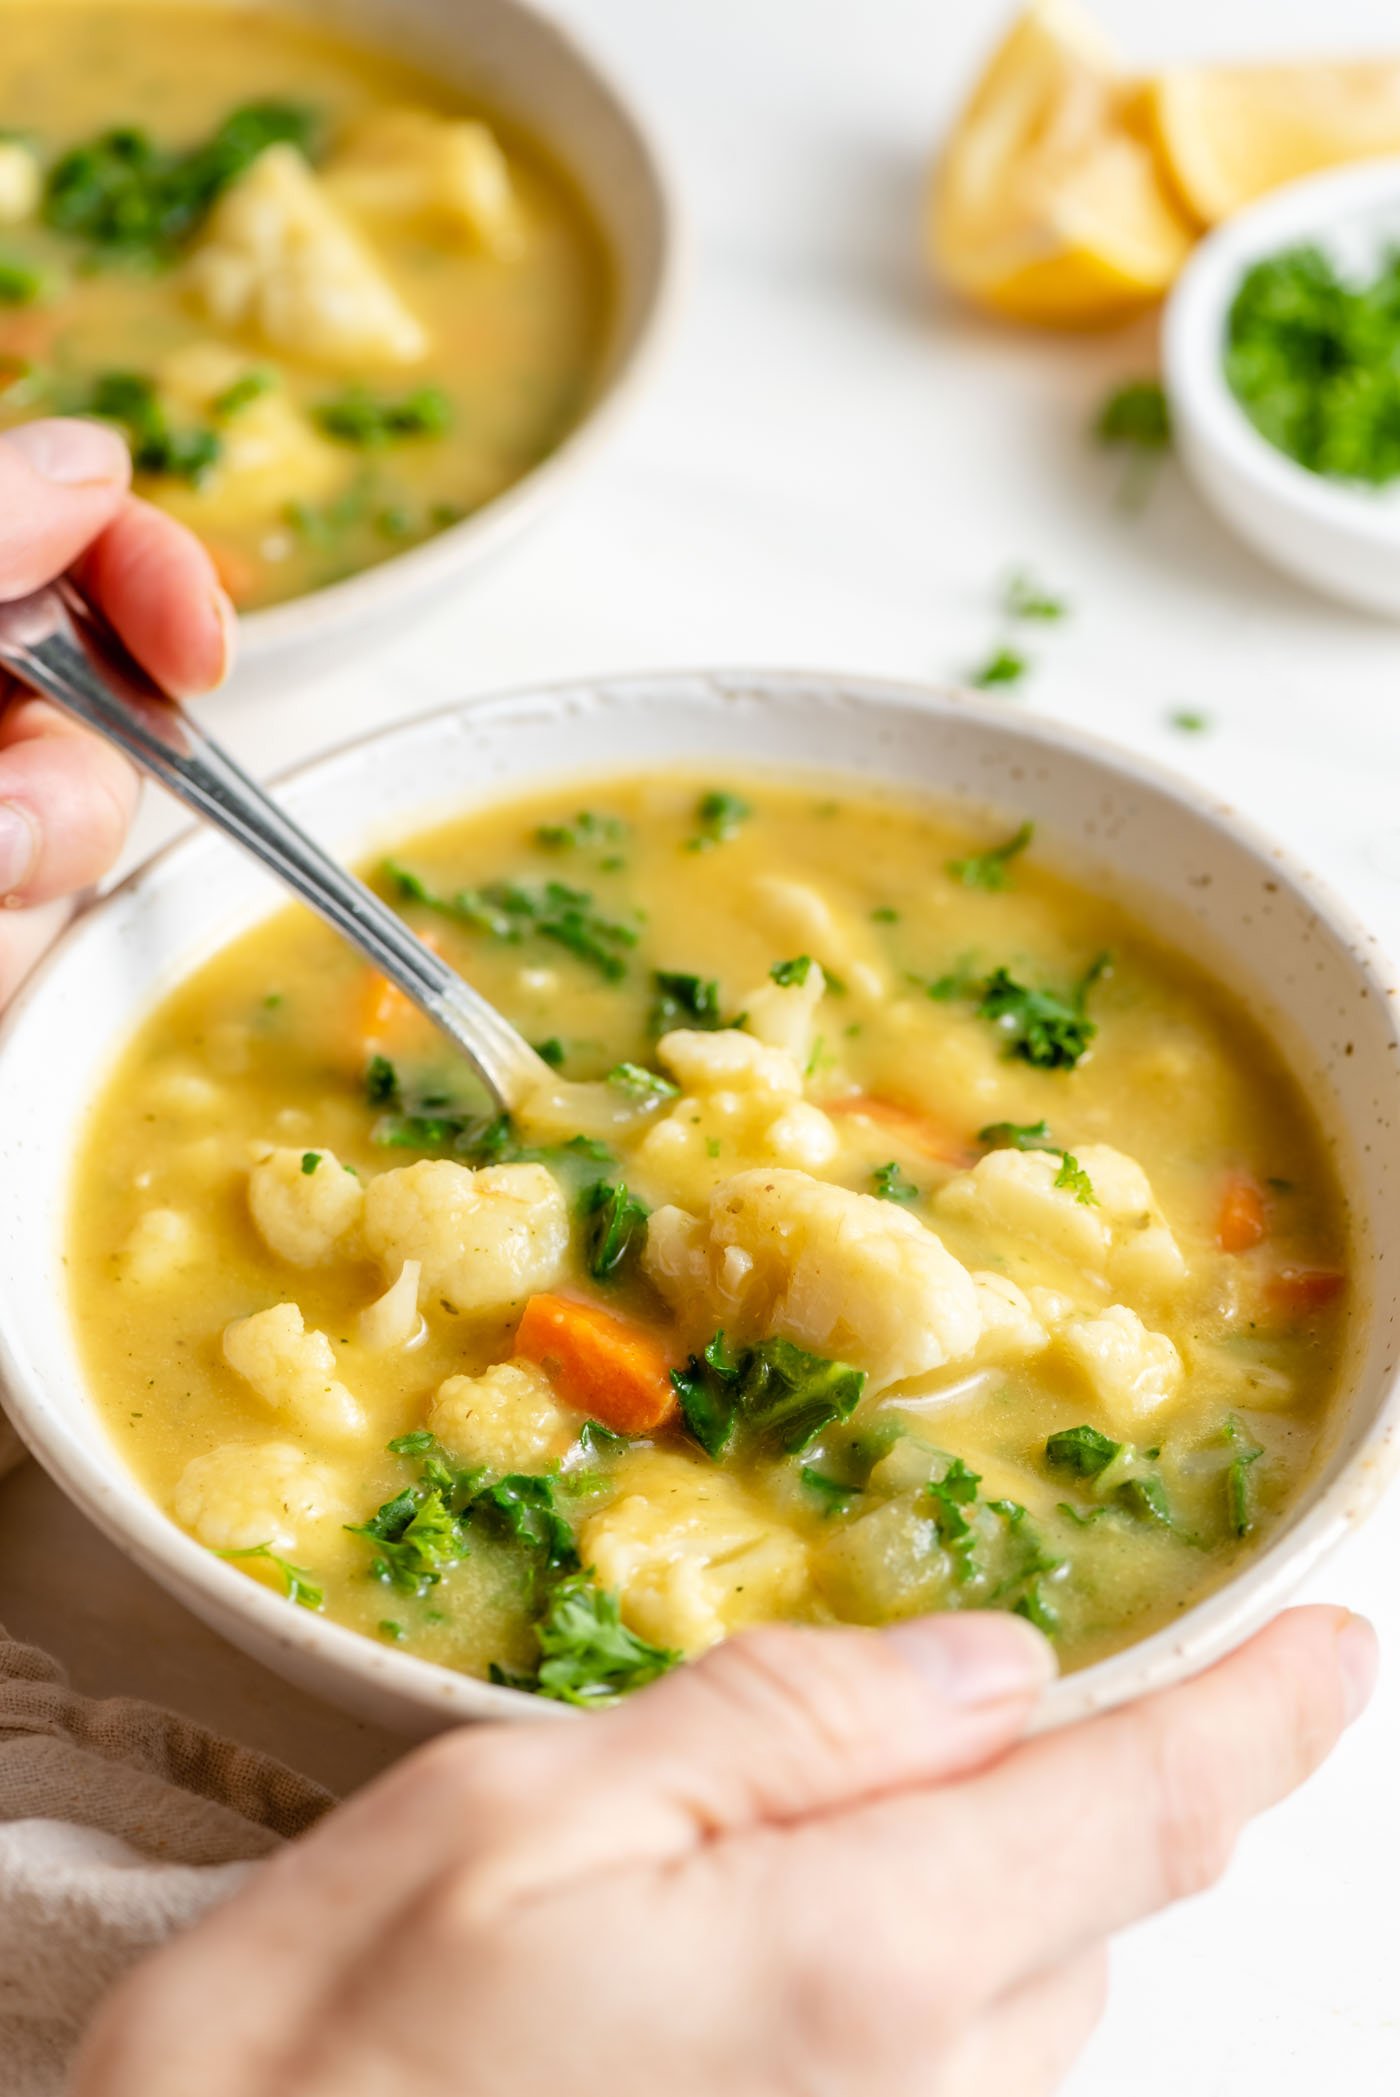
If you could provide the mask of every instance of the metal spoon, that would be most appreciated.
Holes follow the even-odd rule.
[[[515,1112],[533,1095],[556,1083],[553,1072],[502,1015],[434,953],[366,886],[330,858],[132,658],[115,635],[65,578],[0,607],[0,665],[114,745],[176,797],[261,862],[397,986],[471,1064],[502,1111]]]

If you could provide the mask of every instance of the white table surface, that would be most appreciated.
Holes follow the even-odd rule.
[[[1085,418],[1111,380],[1152,368],[1153,328],[1065,341],[996,328],[944,307],[920,276],[915,228],[925,156],[1003,11],[991,0],[561,0],[556,11],[585,33],[647,104],[674,161],[695,248],[688,294],[670,359],[640,411],[562,511],[504,561],[373,660],[288,690],[233,690],[217,704],[220,732],[265,771],[393,715],[521,681],[616,669],[725,662],[849,668],[936,679],[974,663],[999,636],[996,588],[1010,566],[1025,564],[1073,600],[1073,619],[1029,636],[1036,672],[1020,703],[1079,722],[1192,772],[1305,852],[1400,950],[1400,630],[1329,606],[1267,571],[1225,535],[1169,467],[1141,516],[1114,506],[1118,469],[1084,441]],[[1393,1888],[1400,1851],[1400,1503],[1330,1564],[1315,1591],[1370,1613],[1394,1650],[1373,1712],[1311,1787],[1248,1835],[1224,1886],[1123,1941],[1108,2018],[1068,2087],[1079,2097],[1314,2097],[1319,2088],[1378,2093],[1400,2085],[1400,1947]],[[224,1646],[119,1559],[31,1466],[0,1486],[0,1615],[65,1659],[84,1688],[154,1696],[268,1748],[341,1789],[394,1754],[394,1742],[290,1691]],[[1259,0],[1098,0],[1097,13],[1135,60],[1379,48],[1396,43],[1394,13],[1379,0]],[[1165,725],[1179,705],[1207,711],[1214,731],[1188,739]],[[147,808],[139,842],[165,834],[164,813]]]

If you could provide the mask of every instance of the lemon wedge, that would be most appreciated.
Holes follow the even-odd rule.
[[[1183,264],[1194,234],[1162,179],[1142,116],[1142,91],[1120,76],[1111,51],[1074,0],[1033,0],[996,51],[957,123],[933,176],[925,234],[930,260],[943,279],[976,303],[1017,319],[1067,327],[1096,325],[1125,317],[1161,296]]]
[[[1181,199],[1202,224],[1212,225],[1262,194],[1290,180],[1344,162],[1400,151],[1400,62],[1357,62],[1341,64],[1252,68],[1182,68],[1167,72],[1148,89],[1150,119],[1162,158]]]

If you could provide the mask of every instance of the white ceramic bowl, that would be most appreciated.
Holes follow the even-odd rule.
[[[1192,787],[1060,727],[962,697],[852,678],[738,672],[645,678],[519,694],[415,719],[316,760],[283,781],[284,804],[337,852],[358,856],[420,823],[517,788],[604,771],[672,764],[802,766],[948,796],[1036,821],[1048,847],[1073,869],[1125,898],[1170,941],[1225,976],[1273,1025],[1295,1072],[1316,1102],[1353,1208],[1355,1277],[1334,1428],[1311,1488],[1284,1529],[1230,1584],[1166,1630],[1050,1689],[1042,1718],[1049,1725],[1110,1705],[1205,1665],[1257,1627],[1376,1500],[1400,1450],[1396,1368],[1400,1265],[1388,1240],[1400,1202],[1400,1018],[1393,978],[1371,940],[1286,856]],[[446,1671],[293,1607],[201,1548],[149,1502],[108,1440],[86,1390],[65,1301],[63,1241],[71,1164],[87,1110],[124,1039],[171,984],[279,901],[266,876],[210,833],[171,846],[84,918],[31,982],[0,1031],[0,1387],[18,1431],[65,1491],[129,1556],[229,1639],[306,1688],[410,1733],[485,1714],[556,1716],[559,1708]]]
[[[614,424],[655,356],[673,302],[677,238],[674,207],[658,152],[636,111],[569,32],[525,0],[294,0],[295,11],[372,49],[380,46],[511,120],[540,144],[575,182],[604,236],[614,268],[614,313],[603,366],[588,412],[561,445],[530,472],[461,523],[357,576],[244,618],[240,623],[241,661],[261,674],[313,654],[318,667],[351,651],[376,630],[393,632],[422,597],[451,591],[559,497]],[[170,4],[198,7],[203,0],[170,0]]]
[[[1180,456],[1202,494],[1238,534],[1273,564],[1332,597],[1392,616],[1400,616],[1400,482],[1377,490],[1312,474],[1260,436],[1229,389],[1222,362],[1229,308],[1244,274],[1253,264],[1299,243],[1319,244],[1346,269],[1370,273],[1387,247],[1400,245],[1400,159],[1388,159],[1334,171],[1287,186],[1224,224],[1199,246],[1171,294],[1163,326],[1163,368]]]

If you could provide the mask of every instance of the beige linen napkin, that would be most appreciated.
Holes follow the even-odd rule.
[[[333,1801],[325,1791],[273,1761],[135,1699],[92,1701],[72,1693],[56,1663],[0,1633],[0,2085],[6,2097],[59,2097],[79,2038],[99,1998],[138,1958],[236,1890],[251,1865],[315,1822]]]

